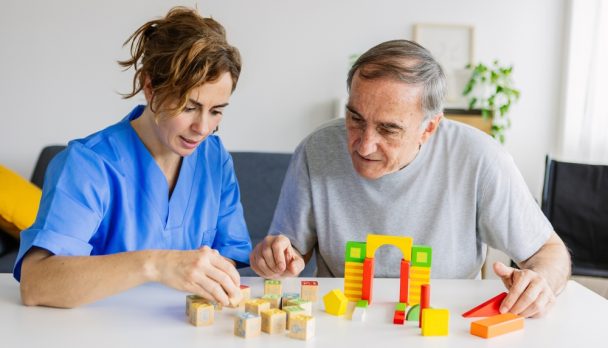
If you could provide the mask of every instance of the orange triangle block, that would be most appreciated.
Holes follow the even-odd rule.
[[[462,314],[463,317],[485,317],[492,316],[500,314],[499,308],[503,300],[508,294],[504,292],[500,294],[473,308],[470,310]]]

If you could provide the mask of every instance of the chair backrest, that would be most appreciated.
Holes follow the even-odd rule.
[[[550,221],[558,235],[562,238],[572,255],[573,266],[572,273],[576,275],[599,276],[608,277],[608,166],[563,162],[554,160],[547,156],[546,160],[545,177],[541,207],[544,213]]]
[[[64,145],[54,145],[50,146],[46,146],[41,152],[36,163],[31,179],[31,182],[38,186],[38,187],[42,188],[44,180],[44,176],[46,172],[48,165],[53,158],[67,146]]]

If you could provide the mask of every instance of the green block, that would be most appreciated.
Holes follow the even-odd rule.
[[[361,308],[367,308],[369,303],[368,304],[368,300],[361,300],[357,301],[356,307]]]
[[[420,306],[421,305],[417,304],[413,306],[412,306],[408,312],[407,311],[406,320],[409,321],[418,321],[419,319],[420,310]]]
[[[274,280],[266,279],[264,282],[265,284],[280,285],[281,283],[281,281],[279,280]]]
[[[413,244],[411,252],[411,266],[423,267],[427,268],[431,268],[432,258],[432,249],[430,246],[414,245]]]
[[[395,307],[395,311],[400,311],[405,312],[407,307],[407,304],[405,303],[398,303]]]
[[[366,242],[361,242],[349,241],[346,243],[345,254],[345,262],[360,262],[358,263],[364,262],[366,255]]]

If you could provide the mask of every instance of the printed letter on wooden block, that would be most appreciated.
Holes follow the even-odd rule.
[[[192,325],[199,326],[208,326],[213,324],[214,320],[214,310],[213,306],[207,303],[201,302],[194,302],[191,306],[189,316],[189,320]]]
[[[289,337],[303,340],[307,340],[313,337],[315,332],[315,317],[300,314],[293,317],[293,322],[290,329],[289,333]]]
[[[296,293],[285,293],[282,295],[281,302],[281,308],[285,306],[288,306],[287,302],[291,300],[301,299],[300,298],[300,294]]]
[[[300,297],[304,300],[310,301],[312,302],[316,302],[318,298],[318,282],[316,281],[302,281],[301,284],[301,295]]]
[[[292,321],[292,318],[296,315],[302,314],[306,314],[304,309],[302,307],[298,306],[287,306],[283,307],[283,309],[287,314],[287,330],[290,330]]]
[[[279,308],[281,300],[281,299],[280,295],[274,294],[267,294],[263,296],[262,295],[262,299],[270,303],[270,308],[273,309],[275,308]]]
[[[234,323],[234,335],[240,337],[247,338],[254,337],[260,335],[261,329],[261,317],[247,312],[238,314],[235,318]]]
[[[276,294],[280,296],[282,295],[282,288],[281,281],[279,280],[270,280],[268,279],[264,281],[264,295],[271,294]]]
[[[261,312],[262,322],[262,331],[263,331],[269,334],[281,334],[285,332],[286,326],[286,312],[279,309],[269,309]]]
[[[261,315],[261,311],[267,310],[270,309],[270,303],[262,299],[253,299],[245,302],[245,311],[256,315]]]

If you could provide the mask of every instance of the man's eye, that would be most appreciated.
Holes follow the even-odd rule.
[[[398,131],[394,130],[395,129],[380,128],[380,133],[386,135],[394,135],[398,134]]]

